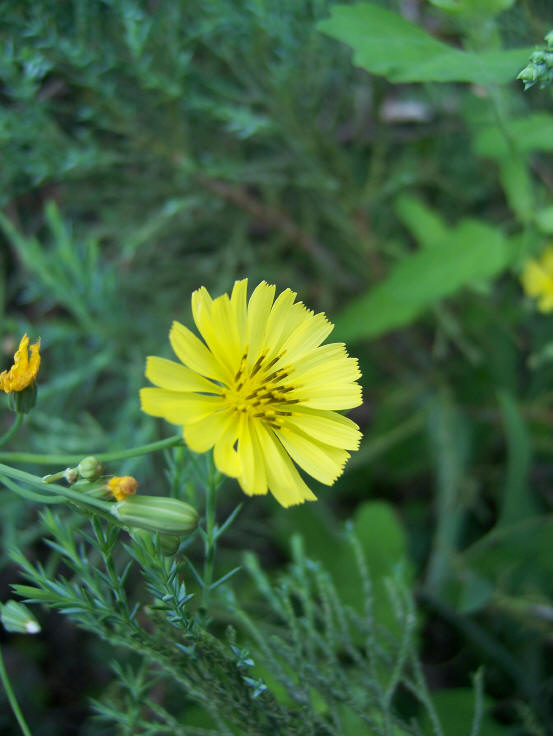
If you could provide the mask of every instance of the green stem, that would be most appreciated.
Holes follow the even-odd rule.
[[[206,487],[206,531],[204,539],[204,548],[205,554],[202,599],[202,607],[206,624],[208,619],[208,614],[210,593],[212,585],[217,539],[216,530],[216,495],[220,480],[220,474],[212,467]]]
[[[6,444],[13,435],[17,432],[21,425],[23,420],[23,414],[17,413],[14,421],[11,426],[0,438],[0,446]]]
[[[55,454],[13,453],[5,452],[0,454],[0,461],[4,462],[29,463],[49,465],[69,465],[79,463],[83,458],[85,454],[95,454],[93,453],[69,454],[67,455]],[[178,434],[168,438],[131,449],[97,454],[96,457],[103,462],[107,462],[135,457],[151,453],[159,450],[168,448],[182,443],[182,435]]]
[[[462,442],[463,438],[460,419],[448,392],[444,387],[429,405],[428,427],[433,446],[436,481],[436,528],[426,574],[426,584],[428,591],[440,591],[451,573],[458,544],[459,534],[465,511],[460,503],[460,490],[464,469],[464,450]]]
[[[16,718],[22,732],[26,736],[32,736],[31,732],[28,727],[19,706],[11,685],[4,663],[1,651],[0,649],[0,677],[12,710]]]
[[[78,492],[66,487],[55,484],[46,484],[39,477],[0,463],[0,473],[31,486],[41,492],[49,492],[59,496],[63,496],[70,501],[75,502],[82,506],[88,506],[107,514],[111,517],[111,507],[110,503],[97,499],[82,492]]]

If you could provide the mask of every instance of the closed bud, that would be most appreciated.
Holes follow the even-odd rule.
[[[28,608],[24,604],[11,600],[1,607],[0,618],[4,627],[8,632],[30,634],[35,634],[40,632],[41,628],[38,622]]]
[[[184,536],[190,534],[196,529],[199,519],[197,511],[190,505],[177,499],[167,497],[145,496],[134,496],[114,504],[111,509],[111,513],[124,525],[162,534],[178,536]]]
[[[526,83],[532,83],[538,80],[538,73],[534,66],[527,66],[518,74],[517,79],[519,79]]]
[[[73,489],[81,492],[86,495],[91,496],[95,498],[108,500],[113,498],[112,493],[104,478],[92,482],[82,479],[74,483]]]
[[[100,460],[93,456],[89,456],[81,460],[77,468],[80,476],[86,480],[90,480],[90,481],[98,479],[102,475],[104,468]]]

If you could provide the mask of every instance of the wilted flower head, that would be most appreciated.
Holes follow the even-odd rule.
[[[275,286],[260,282],[247,301],[247,279],[235,282],[231,295],[225,294],[213,300],[203,286],[192,294],[193,317],[204,342],[179,322],[174,322],[169,335],[172,347],[182,364],[157,357],[147,358],[146,376],[158,388],[143,388],[140,393],[143,411],[183,427],[184,439],[194,452],[204,452],[214,448],[214,462],[221,472],[236,478],[247,495],[272,493],[283,507],[317,499],[301,477],[292,460],[317,480],[330,486],[342,472],[350,450],[357,449],[361,435],[356,424],[335,411],[353,408],[362,402],[357,359],[349,358],[343,343],[321,345],[334,327],[322,313],[315,314],[295,299],[297,295],[287,288],[275,300]]]
[[[17,351],[14,356],[14,363],[10,370],[5,370],[0,373],[0,389],[7,393],[16,392],[21,392],[34,382],[40,366],[40,339],[30,347],[30,356],[29,353],[29,339],[26,333],[21,340]]]
[[[108,480],[108,486],[111,492],[117,501],[122,501],[135,493],[139,484],[135,478],[131,476],[114,476]]]
[[[521,279],[524,290],[527,295],[538,300],[537,309],[543,313],[548,313],[553,311],[553,245],[546,248],[538,259],[531,259],[527,261],[522,273]]]

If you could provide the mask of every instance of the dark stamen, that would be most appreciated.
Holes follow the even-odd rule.
[[[278,355],[268,364],[265,367],[265,371],[269,370],[280,358],[282,356]]]
[[[261,355],[256,362],[254,366],[250,375],[250,376],[254,376],[258,371],[260,368],[265,357],[265,355]]]

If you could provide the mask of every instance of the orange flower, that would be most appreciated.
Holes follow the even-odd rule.
[[[26,333],[22,338],[17,351],[14,356],[14,363],[10,370],[4,370],[0,375],[0,389],[7,393],[16,392],[21,392],[34,382],[40,366],[40,339],[34,344],[30,346],[30,356],[29,353],[29,339]]]
[[[117,501],[122,501],[136,492],[139,484],[135,478],[131,476],[121,476],[123,477],[114,476],[107,482],[110,490]]]

